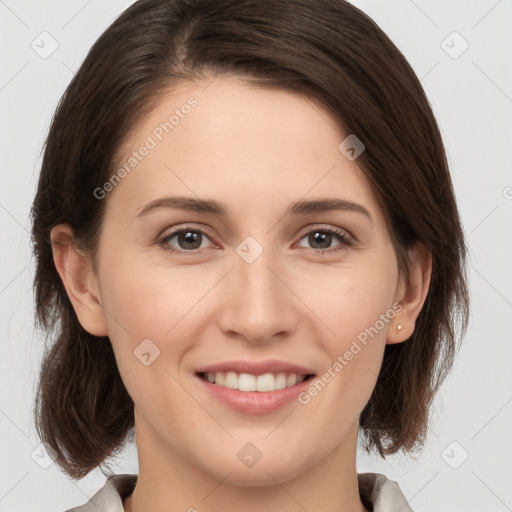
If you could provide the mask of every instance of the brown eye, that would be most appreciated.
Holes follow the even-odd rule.
[[[315,252],[326,253],[332,253],[338,251],[347,249],[349,246],[353,245],[353,243],[345,232],[340,230],[319,228],[311,231],[304,236],[301,240],[306,239],[311,246],[311,247]],[[339,243],[333,247],[330,244],[338,238]]]
[[[182,228],[165,235],[158,243],[166,250],[173,252],[185,254],[183,253],[197,254],[201,252],[203,239],[208,237],[207,233],[200,229],[196,228]],[[179,247],[176,250],[172,245],[170,241],[176,238],[175,244]]]

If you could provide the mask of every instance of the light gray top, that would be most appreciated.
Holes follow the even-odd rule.
[[[358,478],[360,495],[364,505],[371,512],[413,512],[396,482],[388,479],[385,475],[373,473],[359,473]],[[85,504],[68,510],[65,512],[124,512],[122,500],[132,493],[138,478],[137,474],[119,474],[108,477],[103,487]]]

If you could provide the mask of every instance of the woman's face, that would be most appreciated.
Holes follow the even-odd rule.
[[[340,134],[331,116],[315,102],[292,93],[247,85],[235,78],[217,78],[213,81],[186,83],[167,95],[132,131],[118,163],[117,179],[96,193],[107,205],[98,251],[97,283],[108,332],[123,381],[135,404],[137,442],[143,442],[150,457],[171,459],[178,457],[213,476],[246,486],[286,480],[312,467],[338,450],[349,453],[355,445],[359,416],[375,386],[387,337],[396,327],[395,311],[401,288],[394,250],[375,196],[356,159],[351,161],[338,147],[348,134]],[[196,373],[215,364],[236,370],[221,384],[208,383]],[[234,391],[226,386],[282,386],[287,382],[291,387],[285,391]],[[316,374],[315,378],[297,385],[289,374]],[[223,205],[225,215],[201,205],[205,201]],[[326,209],[318,205],[338,200],[340,208]],[[262,363],[259,367],[232,366],[239,362]],[[286,366],[269,366],[270,359]],[[301,366],[300,371],[285,365]]]

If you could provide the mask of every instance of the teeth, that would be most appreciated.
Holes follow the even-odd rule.
[[[257,379],[254,375],[246,374],[240,374],[238,378],[238,387],[233,389],[238,389],[242,391],[257,391]],[[235,383],[236,381],[234,378],[233,380]],[[236,374],[235,377],[236,379]]]
[[[279,373],[275,374],[269,373],[257,376],[246,373],[239,374],[231,371],[229,372],[221,372],[202,374],[203,378],[211,383],[232,389],[236,389],[242,391],[250,391],[269,392],[293,386],[305,380],[306,375],[291,374]]]
[[[289,387],[295,385],[297,382],[297,375],[295,374],[289,374],[286,381],[286,387]],[[304,380],[303,378],[302,380]]]

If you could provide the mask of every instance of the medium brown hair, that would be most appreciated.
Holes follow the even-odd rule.
[[[299,93],[323,104],[346,134],[355,134],[367,147],[357,160],[371,184],[385,214],[401,272],[408,274],[407,251],[417,242],[423,243],[432,254],[432,276],[425,303],[418,317],[414,333],[406,342],[386,345],[382,367],[372,396],[359,416],[366,450],[376,449],[382,457],[400,450],[413,451],[424,445],[430,406],[439,387],[451,368],[456,351],[467,325],[469,306],[465,264],[466,248],[441,135],[422,85],[403,55],[371,18],[345,0],[140,0],[128,8],[96,41],[65,92],[55,112],[45,144],[41,173],[32,211],[34,252],[37,264],[34,283],[37,320],[48,335],[34,406],[35,423],[39,436],[57,452],[57,463],[71,478],[81,478],[121,450],[134,426],[133,402],[123,385],[108,337],[95,337],[82,328],[53,263],[50,230],[59,223],[70,223],[79,244],[94,256],[107,200],[98,200],[92,192],[106,182],[117,168],[116,155],[135,124],[177,82],[224,74],[236,75],[250,82]]]

